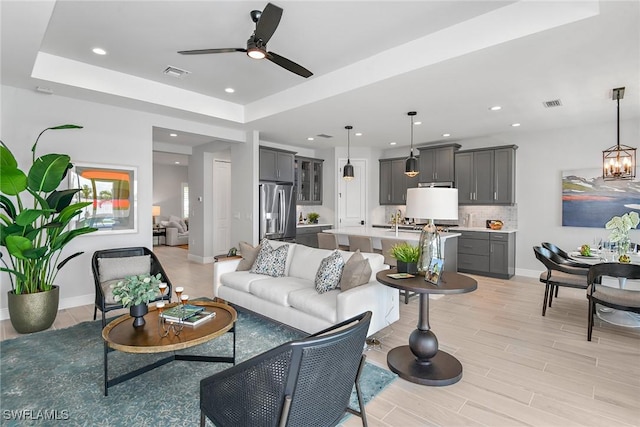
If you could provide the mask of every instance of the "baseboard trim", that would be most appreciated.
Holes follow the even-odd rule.
[[[77,296],[66,298],[60,299],[59,303],[59,307],[58,311],[69,308],[92,304],[95,302],[95,294],[86,294],[88,295]],[[0,320],[4,320],[9,319],[9,312],[8,308],[2,308],[0,311]]]

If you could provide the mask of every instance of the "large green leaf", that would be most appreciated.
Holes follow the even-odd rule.
[[[62,210],[56,220],[66,225],[69,221],[71,219],[75,216],[81,213],[81,209],[92,204],[92,202],[80,202],[68,206],[63,209]]]
[[[73,229],[61,234],[52,242],[49,249],[53,252],[60,250],[73,239],[78,236],[85,234],[91,233],[97,231],[97,228],[89,227],[81,227],[83,228]]]
[[[0,146],[0,191],[5,194],[12,195],[16,195],[25,190],[27,182],[26,179],[26,175],[18,167],[16,159],[6,145],[3,142]]]
[[[24,251],[27,251],[33,248],[32,241],[22,236],[8,235],[5,240],[7,249],[9,251],[10,255],[16,258],[25,260],[27,259],[24,255]]]
[[[16,214],[16,210],[15,206],[11,200],[7,197],[3,195],[0,195],[0,207],[7,213],[8,217],[12,220],[15,218]]]
[[[66,189],[68,190],[57,191],[53,191],[46,199],[48,204],[50,208],[55,210],[58,214],[65,207],[69,206],[75,194],[81,190],[79,189]]]
[[[9,149],[8,149],[3,142],[0,146],[0,170],[6,168],[17,168],[18,166],[17,162],[15,158]]]
[[[31,150],[33,154],[33,158],[35,159],[35,153],[37,146],[39,140],[43,133],[44,133],[49,130],[73,129],[80,129],[84,127],[82,126],[70,124],[65,124],[47,128],[40,133],[31,149]]]
[[[24,209],[15,219],[15,223],[19,226],[23,227],[33,223],[39,218],[45,214],[45,211],[41,210],[31,209]]]
[[[35,160],[29,171],[28,178],[28,187],[32,190],[38,192],[50,192],[57,189],[63,178],[70,161],[70,156],[61,154],[48,154],[42,156]]]
[[[37,247],[39,248],[34,248],[23,251],[23,255],[24,257],[29,259],[36,260],[42,259],[45,255],[47,253],[48,249],[47,247]]]

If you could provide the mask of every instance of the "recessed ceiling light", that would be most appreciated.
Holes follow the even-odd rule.
[[[177,137],[177,134],[175,133],[170,133],[169,135],[172,137]]]
[[[390,142],[390,145],[395,145],[398,143],[394,142]]]
[[[228,88],[225,88],[225,92],[228,93],[234,93],[235,91],[236,90],[230,87],[226,87]]]
[[[449,137],[452,135],[448,133],[445,133],[441,135],[444,137]]]
[[[357,132],[356,134],[355,132],[355,136],[362,136],[362,133],[361,132]]]
[[[98,55],[106,55],[107,52],[103,49],[97,47],[92,49],[92,52]]]
[[[308,137],[307,139],[308,141],[312,141],[315,139],[312,137]]]
[[[414,125],[420,125],[423,123],[421,121],[418,121],[414,122]]]
[[[497,111],[502,109],[502,107],[500,106],[493,106],[489,108],[492,111]]]
[[[519,123],[514,123],[510,125],[513,127],[518,127],[522,125]]]
[[[180,162],[178,161],[173,162],[176,164],[180,164]]]

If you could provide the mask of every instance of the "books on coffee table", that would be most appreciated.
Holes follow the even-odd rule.
[[[203,311],[205,307],[188,304],[183,306],[179,305],[169,308],[160,315],[167,320],[176,321],[184,320],[193,316]]]
[[[195,326],[211,318],[215,317],[215,312],[202,311],[188,318],[183,320],[183,324],[186,325],[191,326]]]

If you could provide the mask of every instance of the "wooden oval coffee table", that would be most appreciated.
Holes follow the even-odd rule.
[[[441,386],[453,384],[460,380],[462,376],[462,365],[456,358],[448,353],[438,349],[438,341],[429,324],[429,294],[454,294],[471,292],[477,289],[477,281],[468,276],[451,272],[443,271],[438,286],[425,281],[424,276],[415,276],[414,278],[394,279],[387,275],[397,273],[396,269],[378,271],[376,278],[382,284],[402,290],[419,293],[419,315],[417,328],[411,334],[409,338],[409,345],[394,348],[387,354],[387,362],[390,369],[404,379],[413,382],[426,385]]]
[[[171,330],[166,337],[161,337],[159,330],[158,313],[154,305],[149,306],[149,312],[145,317],[145,326],[137,328],[133,328],[133,318],[127,314],[123,315],[109,323],[102,331],[102,335],[104,342],[104,395],[108,396],[108,388],[130,379],[175,360],[231,363],[235,364],[236,345],[235,326],[237,314],[233,307],[221,303],[205,301],[189,301],[193,305],[204,306],[206,311],[215,312],[215,317],[207,320],[196,326],[184,326],[178,336]],[[192,347],[207,342],[229,332],[233,333],[233,357],[174,354],[151,364],[112,379],[108,379],[108,356],[109,348],[128,353],[153,353],[172,352]],[[173,303],[166,306],[167,309],[177,304]]]

